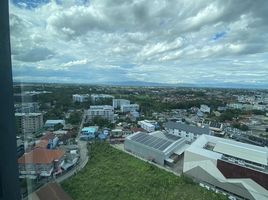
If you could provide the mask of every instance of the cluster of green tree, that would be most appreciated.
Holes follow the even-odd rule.
[[[81,123],[82,113],[79,111],[76,111],[72,112],[67,120],[67,122],[73,125],[79,125],[80,121]]]
[[[225,120],[231,121],[235,118],[237,118],[243,114],[243,112],[241,110],[237,109],[229,109],[227,110],[221,114],[220,118],[219,116],[219,121],[223,121],[221,122],[227,121]]]
[[[248,131],[249,129],[247,125],[238,123],[235,123],[231,126],[238,129],[239,129],[243,131]]]
[[[106,119],[99,117],[94,117],[91,121],[84,124],[84,126],[99,126],[99,128],[104,128],[104,127],[112,129],[113,127],[114,129],[114,124],[109,121]]]

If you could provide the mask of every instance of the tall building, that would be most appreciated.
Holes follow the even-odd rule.
[[[112,122],[114,121],[114,110],[113,106],[107,105],[100,105],[98,106],[90,106],[90,109],[88,109],[87,114],[87,120],[91,121],[92,119],[96,117],[100,117],[104,119],[106,119]]]
[[[42,129],[44,124],[43,121],[43,114],[41,113],[15,113],[15,114],[17,129],[18,134],[36,133],[37,132],[41,130],[39,129]]]
[[[115,109],[120,108],[121,108],[122,105],[129,105],[130,103],[130,101],[125,99],[113,99],[113,106]]]
[[[192,177],[199,182],[214,190],[219,190],[230,193],[231,195],[242,199],[259,200],[263,200],[268,199],[268,149],[266,148],[234,141],[208,135],[202,135],[194,142],[191,145],[184,153],[184,159],[183,172]]]
[[[73,94],[75,95],[72,95],[73,102],[82,102],[86,101],[89,97],[89,95],[87,94],[81,94],[83,95],[77,94]]]

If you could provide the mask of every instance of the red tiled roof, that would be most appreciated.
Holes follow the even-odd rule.
[[[54,182],[53,183],[49,183],[43,187],[39,189],[36,193],[40,200],[72,200],[72,199],[62,188],[58,183]]]
[[[55,160],[59,160],[64,154],[64,151],[60,150],[52,150],[41,148],[36,148],[34,149],[28,153],[26,153],[21,157],[18,159],[18,163],[21,164],[47,164],[51,163]]]

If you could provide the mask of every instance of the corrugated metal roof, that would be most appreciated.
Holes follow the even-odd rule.
[[[176,129],[182,131],[184,131],[200,135],[203,134],[207,134],[207,136],[210,132],[209,128],[202,128],[181,123],[169,121],[165,125],[166,128],[171,129]]]
[[[227,155],[242,159],[253,162],[268,166],[267,165],[268,161],[268,159],[267,161],[268,156],[266,151],[263,151],[252,147],[252,145],[243,144],[231,142],[218,141],[215,146],[213,150],[214,151]]]

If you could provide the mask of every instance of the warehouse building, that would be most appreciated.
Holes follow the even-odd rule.
[[[183,170],[184,174],[188,175],[194,178],[194,179],[212,189],[227,192],[233,196],[238,197],[238,199],[263,200],[268,199],[268,149],[266,148],[217,137],[206,135],[202,135],[194,142],[191,145],[184,153],[184,161]]]
[[[185,139],[184,139],[180,137],[169,134],[165,132],[160,131],[156,131],[148,134],[142,132],[138,132],[126,137],[124,145],[125,150],[126,150],[136,155],[148,160],[156,163],[163,166],[166,164],[171,164],[175,161],[174,159],[174,155],[175,153],[178,157],[182,153],[181,149],[185,146]]]

